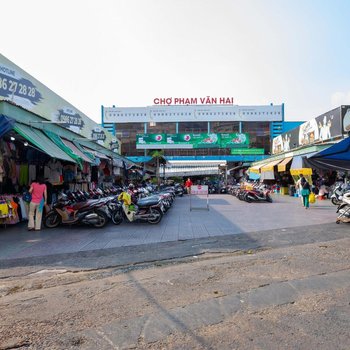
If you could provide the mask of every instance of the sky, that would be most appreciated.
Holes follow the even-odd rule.
[[[1,26],[2,30],[1,53],[95,121],[101,123],[101,106],[140,107],[152,105],[155,98],[234,97],[234,104],[247,105],[285,104],[285,119],[302,121],[311,119],[342,104],[350,104],[350,28],[349,23],[350,1],[345,0],[51,0],[12,0],[2,4]]]

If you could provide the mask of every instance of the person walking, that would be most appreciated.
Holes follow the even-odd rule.
[[[188,178],[185,183],[185,187],[188,195],[189,194],[190,194],[191,187],[193,184],[190,178]]]
[[[29,211],[28,218],[29,216],[28,226],[28,230],[33,231],[40,231],[41,227],[42,215],[44,207],[47,201],[47,188],[43,179],[44,178],[39,178],[31,184],[29,191],[31,193],[32,197],[31,201],[29,205]]]
[[[311,192],[311,188],[309,183],[306,179],[305,182],[303,182],[301,193],[303,200],[303,206],[306,208],[304,209],[309,209],[309,196]]]

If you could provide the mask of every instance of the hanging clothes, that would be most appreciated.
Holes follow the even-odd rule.
[[[21,163],[20,168],[19,185],[23,186],[27,186],[28,184],[29,172],[29,168],[28,164],[22,164]]]

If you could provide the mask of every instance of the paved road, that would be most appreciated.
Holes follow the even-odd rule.
[[[101,230],[88,227],[62,227],[55,229],[44,229],[40,232],[28,232],[25,226],[21,224],[6,228],[0,228],[0,260],[26,258],[104,249],[135,246],[148,244],[181,241],[251,233],[260,231],[334,223],[336,215],[334,206],[328,201],[319,201],[308,210],[303,209],[299,198],[275,195],[273,203],[248,203],[240,201],[230,195],[210,195],[209,200],[209,211],[203,209],[207,205],[204,197],[197,197],[192,203],[193,207],[198,208],[190,211],[190,202],[189,197],[177,198],[172,208],[164,217],[161,223],[157,225],[150,225],[146,223],[124,223],[119,226],[111,224]]]
[[[26,231],[24,226],[19,225],[0,231],[0,311],[4,310],[0,323],[0,349],[24,348],[41,349],[131,349],[279,349],[349,349],[349,297],[350,293],[349,262],[350,231],[348,224],[335,225],[335,207],[328,201],[320,201],[309,210],[305,210],[297,198],[276,195],[274,203],[248,204],[228,195],[215,195],[210,197],[210,211],[200,210],[189,211],[189,198],[179,198],[159,225],[137,224],[108,225],[104,230],[95,230],[87,227],[44,230],[39,233]],[[205,202],[196,202],[194,206],[205,206]]]

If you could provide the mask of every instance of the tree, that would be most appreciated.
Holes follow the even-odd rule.
[[[153,150],[149,153],[152,158],[156,160],[156,171],[157,185],[159,189],[160,183],[160,164],[166,164],[166,160],[164,157],[164,150],[163,150],[157,149],[159,150]]]

